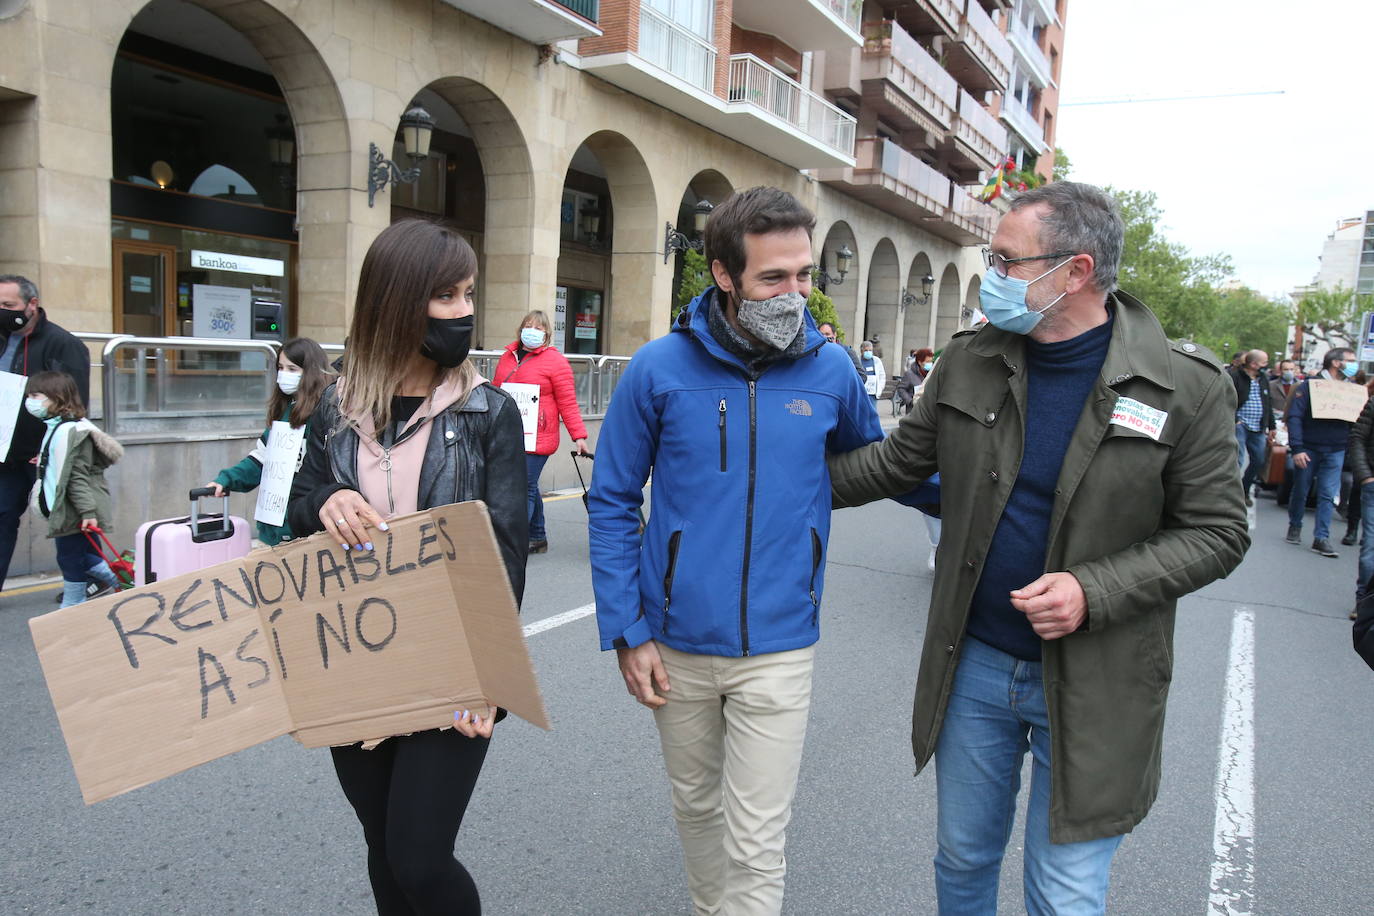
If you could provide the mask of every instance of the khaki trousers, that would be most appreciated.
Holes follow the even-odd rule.
[[[781,911],[786,865],[783,847],[802,754],[810,701],[814,647],[741,658],[684,653],[659,644],[670,687],[666,704],[655,712],[695,913],[699,916],[777,916]]]

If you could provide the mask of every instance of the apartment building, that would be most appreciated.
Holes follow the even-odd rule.
[[[1299,302],[1305,294],[1317,290],[1333,291],[1341,288],[1365,296],[1374,295],[1374,209],[1359,216],[1340,219],[1324,241],[1319,259],[1319,269],[1312,283],[1294,290],[1291,297]],[[1296,326],[1289,326],[1289,351],[1308,371],[1316,371],[1331,343],[1302,334]],[[1363,329],[1358,318],[1346,331],[1338,343],[1347,343],[1357,348],[1361,363],[1374,362],[1374,341],[1363,339]]]

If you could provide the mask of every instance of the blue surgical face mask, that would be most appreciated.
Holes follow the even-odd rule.
[[[1019,334],[1028,334],[1039,322],[1046,311],[1060,301],[1067,293],[1063,293],[1037,311],[1031,311],[1026,302],[1026,296],[1029,286],[1070,262],[1071,257],[1029,281],[1010,277],[1003,278],[992,267],[986,271],[980,289],[980,305],[989,322],[1000,329]]]
[[[542,329],[533,327],[526,327],[521,329],[520,334],[520,339],[523,346],[527,349],[534,349],[544,346],[545,334]]]
[[[923,371],[929,372],[933,367],[933,362],[926,361],[922,365]]]
[[[24,402],[24,406],[27,412],[38,420],[45,420],[49,418],[46,398],[41,396],[30,396],[25,398]]]
[[[1347,379],[1353,378],[1359,372],[1358,364],[1351,362],[1346,362],[1342,367],[1341,371]]]
[[[1289,383],[1293,382],[1295,378],[1295,372],[1291,370],[1286,370],[1281,372],[1282,381]]]

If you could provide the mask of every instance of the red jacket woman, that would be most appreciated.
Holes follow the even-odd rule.
[[[527,314],[521,324],[518,338],[507,346],[498,363],[493,382],[496,386],[527,385],[537,387],[535,431],[533,448],[526,437],[529,523],[529,549],[532,554],[548,551],[539,478],[548,457],[558,449],[560,435],[558,426],[560,415],[580,453],[589,454],[586,429],[580,416],[572,370],[565,356],[551,345],[552,331],[547,315],[539,309]]]

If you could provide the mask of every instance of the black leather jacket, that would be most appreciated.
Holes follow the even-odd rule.
[[[527,483],[522,422],[513,398],[485,382],[475,388],[466,402],[453,405],[431,420],[431,429],[418,485],[418,507],[422,509],[477,499],[486,502],[517,604],[522,600],[528,547]],[[327,387],[311,420],[305,456],[292,484],[287,514],[291,530],[301,536],[324,530],[318,512],[331,495],[342,489],[359,489],[357,470],[358,434],[351,428],[340,424],[336,387]]]
[[[1354,475],[1354,481],[1357,486],[1364,480],[1374,476],[1374,437],[1374,398],[1371,398],[1366,404],[1360,416],[1352,427],[1346,451],[1346,463]],[[1358,492],[1353,498],[1359,499]]]

